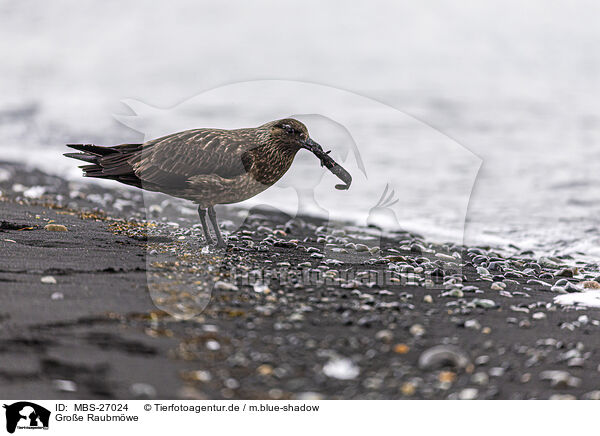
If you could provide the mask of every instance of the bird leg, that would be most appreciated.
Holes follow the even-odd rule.
[[[217,240],[217,246],[220,247],[226,247],[226,245],[222,237],[217,220],[216,213],[214,209],[214,206],[210,206],[208,209],[208,213],[209,217],[214,229]]]
[[[198,208],[198,212],[202,226],[206,241],[207,245],[212,245],[213,241],[213,240],[210,234],[206,219],[207,210],[206,209],[199,206]]]

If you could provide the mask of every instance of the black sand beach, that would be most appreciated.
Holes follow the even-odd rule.
[[[174,225],[158,220],[146,225],[142,197],[138,192],[110,190],[91,184],[74,184],[14,164],[0,163],[0,391],[3,398],[56,399],[120,399],[139,398],[236,399],[455,399],[600,398],[599,310],[566,308],[553,304],[556,294],[600,287],[598,266],[567,258],[537,259],[525,251],[506,257],[490,247],[463,247],[450,244],[434,244],[406,232],[385,234],[367,251],[373,229],[357,229],[338,222],[330,233],[325,222],[308,217],[293,218],[274,211],[252,210],[241,229],[229,237],[227,250],[203,252],[196,220],[192,215]],[[280,278],[268,281],[265,270]],[[175,318],[161,308],[189,319]],[[251,278],[262,274],[259,284]]]

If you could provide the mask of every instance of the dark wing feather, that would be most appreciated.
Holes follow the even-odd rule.
[[[185,190],[190,187],[190,179],[194,177],[214,175],[226,179],[232,179],[250,171],[254,164],[253,154],[249,150],[256,146],[258,137],[255,129],[241,129],[232,131],[207,129],[196,129],[173,134],[141,144],[125,144],[107,147],[88,144],[68,144],[81,153],[65,153],[67,157],[78,159],[89,164],[81,166],[86,177],[108,178],[145,189],[169,192]]]
[[[128,162],[134,169],[135,174],[144,183],[175,189],[181,189],[186,188],[190,178],[199,175],[216,175],[228,179],[244,174],[250,169],[251,163],[246,152],[254,144],[252,133],[243,129],[235,131],[216,130],[210,129],[194,129],[170,135],[145,143],[140,152],[130,158]]]

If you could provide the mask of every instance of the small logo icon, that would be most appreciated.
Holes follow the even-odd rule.
[[[10,405],[2,405],[6,410],[6,428],[9,433],[14,433],[16,429],[48,429],[51,412],[43,407],[31,402],[21,401],[23,402],[17,402]]]

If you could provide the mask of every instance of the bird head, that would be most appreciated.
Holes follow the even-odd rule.
[[[302,148],[309,148],[309,143],[313,143],[320,148],[320,146],[310,139],[308,130],[304,124],[297,120],[291,118],[287,118],[270,123],[269,134],[271,141],[282,147],[287,147],[292,150],[296,151]]]
[[[333,160],[329,155],[330,151],[325,152],[320,144],[309,137],[308,130],[304,124],[297,120],[291,118],[287,118],[270,123],[269,133],[271,141],[281,147],[287,148],[293,151],[294,153],[303,148],[313,153],[321,162],[321,166],[325,166],[334,174],[343,181],[345,185],[340,184],[336,185],[336,189],[344,190],[349,188],[352,178],[349,173]]]

